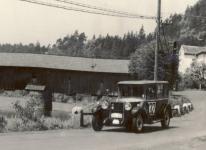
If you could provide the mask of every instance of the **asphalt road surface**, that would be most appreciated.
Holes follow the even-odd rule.
[[[188,91],[182,93],[186,94],[191,99],[195,107],[194,111],[181,117],[172,119],[169,129],[162,130],[159,123],[151,126],[147,126],[144,133],[139,134],[131,133],[126,132],[123,128],[105,128],[100,132],[94,132],[91,128],[81,129],[60,130],[56,131],[31,132],[17,133],[8,133],[0,134],[0,150],[151,150],[179,150],[187,150],[206,149],[206,92]]]

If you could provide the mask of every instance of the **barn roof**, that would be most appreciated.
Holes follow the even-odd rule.
[[[90,58],[74,57],[62,56],[48,55],[40,54],[20,53],[0,53],[0,66],[24,67],[44,68],[53,69],[69,70],[74,71],[98,72],[107,73],[129,73],[128,69],[129,61],[130,60],[126,60],[106,59],[94,59]]]
[[[182,45],[182,47],[184,51],[185,55],[198,55],[202,53],[206,53],[206,47],[192,46],[186,45]]]

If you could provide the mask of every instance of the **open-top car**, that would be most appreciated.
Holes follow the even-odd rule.
[[[118,97],[115,102],[106,101],[108,100],[103,101],[93,109],[92,128],[96,131],[100,131],[104,125],[107,126],[125,126],[128,130],[136,132],[142,132],[143,130],[144,124],[152,124],[160,121],[162,128],[169,128],[170,119],[172,116],[172,110],[168,100],[169,94],[168,81],[122,81],[118,83]]]

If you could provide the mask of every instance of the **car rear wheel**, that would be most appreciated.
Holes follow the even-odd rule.
[[[164,112],[163,117],[161,121],[161,124],[162,128],[168,128],[170,123],[170,117],[169,110],[168,109]]]
[[[143,131],[144,124],[143,120],[142,115],[138,114],[137,116],[133,118],[133,128],[134,132],[135,132],[139,133]]]
[[[103,127],[103,124],[101,118],[98,116],[93,116],[92,121],[92,127],[94,131],[101,131]]]

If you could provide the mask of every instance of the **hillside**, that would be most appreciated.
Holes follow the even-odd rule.
[[[181,45],[182,44],[187,44],[191,45],[202,46],[206,45],[206,10],[206,0],[199,0],[194,6],[188,7],[183,15],[179,14],[176,14],[172,15],[167,19],[163,22],[163,27],[165,31],[164,31],[166,36],[171,40],[179,41]]]

